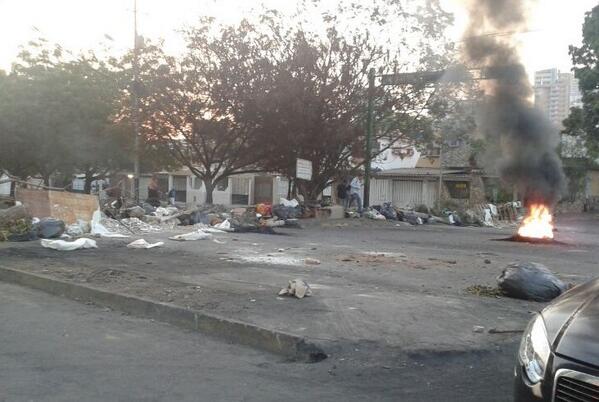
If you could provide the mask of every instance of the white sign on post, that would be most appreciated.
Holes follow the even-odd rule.
[[[312,179],[312,162],[308,160],[301,159],[297,159],[296,170],[296,178],[305,180],[309,180],[308,181]]]

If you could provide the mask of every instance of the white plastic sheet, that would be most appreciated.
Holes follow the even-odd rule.
[[[290,207],[295,208],[299,206],[299,202],[296,199],[288,200],[284,198],[281,198],[279,203],[286,207]]]
[[[233,229],[229,220],[230,219],[226,219],[226,220],[216,225],[214,225],[214,228],[227,232],[229,232],[233,231]]]
[[[91,234],[95,236],[105,237],[110,238],[128,238],[129,236],[117,233],[110,232],[105,226],[100,223],[102,216],[102,212],[98,210],[93,213],[91,224]]]
[[[98,248],[95,240],[87,238],[80,238],[70,242],[62,240],[56,240],[42,239],[41,244],[43,247],[61,251],[72,251],[80,249]]]
[[[140,239],[132,242],[127,245],[127,248],[138,249],[149,249],[162,246],[164,245],[164,242],[149,243],[144,239]]]
[[[168,239],[179,241],[189,241],[206,240],[212,237],[213,236],[200,230],[198,231],[192,232],[171,237]]]

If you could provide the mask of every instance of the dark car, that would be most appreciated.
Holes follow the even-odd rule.
[[[515,401],[599,402],[599,278],[574,288],[562,295],[547,307],[530,322],[523,336],[518,355],[518,363],[515,369]]]

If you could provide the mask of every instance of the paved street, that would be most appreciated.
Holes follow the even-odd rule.
[[[159,323],[138,319],[92,306],[88,306],[12,285],[0,284],[0,400],[5,401],[304,401],[398,401],[504,401],[509,384],[510,366],[515,344],[493,353],[445,355],[398,356],[394,365],[382,368],[345,360],[308,364],[283,362],[277,357],[246,348],[226,344]]]
[[[131,250],[124,247],[132,239],[98,241],[99,249],[64,253],[41,248],[38,242],[0,244],[0,266],[14,268],[94,287],[205,311],[265,328],[296,334],[323,345],[330,358],[318,364],[291,363],[255,350],[222,344],[194,333],[6,285],[2,285],[0,315],[2,319],[2,385],[8,400],[174,400],[244,400],[378,400],[509,401],[512,369],[520,334],[490,334],[487,329],[514,330],[523,329],[531,314],[545,306],[541,303],[472,295],[465,290],[472,285],[496,286],[496,277],[509,262],[529,260],[544,263],[567,282],[580,283],[595,276],[598,257],[599,221],[591,215],[558,217],[557,239],[566,244],[536,245],[496,241],[512,235],[514,228],[461,228],[438,225],[410,227],[388,222],[354,220],[307,222],[303,230],[280,230],[283,235],[223,234],[212,240],[180,243],[167,240],[168,232],[144,235],[147,240],[166,240],[165,247],[151,250]],[[305,278],[314,288],[314,296],[303,300],[276,298],[277,291],[294,277]],[[305,264],[306,257],[320,260],[318,265]],[[482,334],[472,330],[477,324],[486,328]]]

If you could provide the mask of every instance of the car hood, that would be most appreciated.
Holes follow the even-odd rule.
[[[552,350],[558,354],[592,365],[599,366],[599,334],[597,330],[599,326],[599,278],[579,286],[575,287],[558,298],[542,312],[549,340],[552,345]]]

